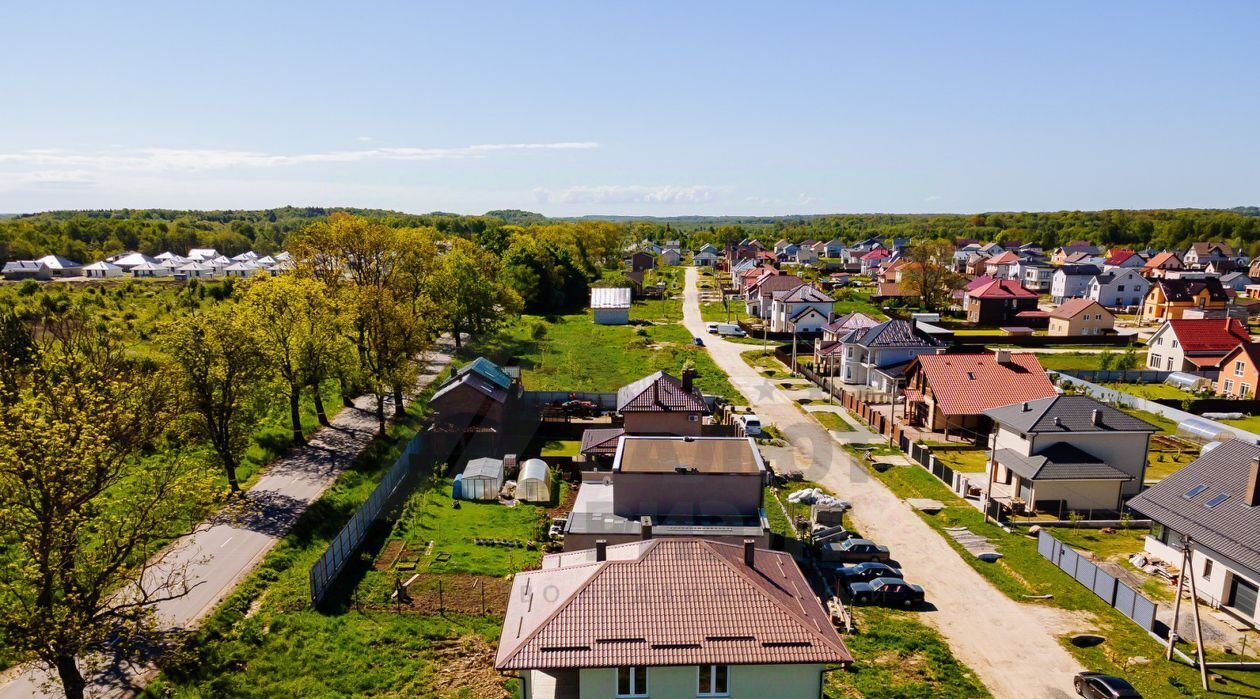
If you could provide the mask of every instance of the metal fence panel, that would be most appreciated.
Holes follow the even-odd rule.
[[[1074,551],[1065,547],[1061,547],[1058,552],[1058,556],[1057,565],[1065,572],[1074,578],[1080,556]]]
[[[1133,607],[1133,613],[1129,616],[1141,627],[1149,631],[1154,629],[1157,610],[1157,606],[1155,603],[1141,595],[1135,593],[1135,599]]]
[[[1038,553],[1047,559],[1052,561],[1056,560],[1056,549],[1059,541],[1043,530],[1039,532],[1037,547]]]
[[[1077,568],[1074,576],[1077,581],[1084,586],[1092,590],[1098,570],[1097,566],[1082,557],[1077,562]]]
[[[1092,589],[1094,593],[1110,605],[1114,603],[1117,581],[1115,577],[1100,569],[1096,569],[1094,581]]]
[[[1124,584],[1119,584],[1116,591],[1114,607],[1126,616],[1132,618],[1134,605],[1135,601],[1138,596],[1132,588]]]

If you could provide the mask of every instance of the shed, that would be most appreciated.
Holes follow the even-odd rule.
[[[497,499],[502,488],[504,480],[504,462],[500,459],[484,457],[469,461],[463,472],[461,482],[461,493],[463,499],[476,500],[493,500]]]
[[[596,324],[617,325],[628,324],[631,304],[631,289],[627,287],[616,287],[612,288],[591,288],[591,306]]]
[[[517,482],[516,496],[518,500],[529,502],[545,502],[550,500],[551,475],[547,464],[540,459],[532,458],[523,463]]]
[[[459,499],[463,499],[462,486],[462,482],[463,474],[456,474],[453,481],[452,492],[452,499],[458,500]]]

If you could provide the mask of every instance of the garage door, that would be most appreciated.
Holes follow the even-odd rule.
[[[1257,586],[1234,575],[1231,585],[1228,605],[1240,613],[1246,618],[1254,618],[1256,610],[1258,593]]]

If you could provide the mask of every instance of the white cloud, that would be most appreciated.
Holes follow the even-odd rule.
[[[553,143],[478,144],[468,146],[445,148],[397,147],[291,154],[275,154],[243,150],[147,148],[133,149],[113,148],[87,152],[75,152],[58,149],[32,149],[0,154],[0,164],[87,169],[112,172],[192,172],[238,168],[268,168],[314,163],[342,163],[378,160],[417,161],[486,158],[490,153],[506,151],[583,150],[598,148],[599,144],[591,142],[560,142]]]
[[[32,189],[62,189],[91,187],[97,184],[96,173],[85,170],[36,170],[19,172],[0,172],[0,190],[9,191],[18,191]]]
[[[940,201],[945,198],[941,195],[930,195],[925,198],[923,202],[931,202]]]
[[[700,204],[714,201],[730,191],[731,187],[702,185],[606,185],[602,186],[575,186],[556,191],[540,188],[535,190],[536,200],[540,203],[581,204],[625,204],[629,203],[648,204]]]

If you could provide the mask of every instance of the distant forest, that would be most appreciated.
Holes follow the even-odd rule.
[[[501,254],[514,234],[526,230],[566,224],[612,223],[627,240],[677,238],[694,247],[708,241],[719,245],[754,236],[770,243],[783,237],[793,241],[837,238],[849,242],[867,237],[948,238],[1035,242],[1049,248],[1074,239],[1087,239],[1105,246],[1132,246],[1181,249],[1196,241],[1224,241],[1253,256],[1260,254],[1260,207],[1243,207],[1227,210],[1177,209],[910,215],[890,214],[854,214],[765,217],[671,217],[593,216],[555,220],[529,211],[500,210],[477,217],[445,213],[409,214],[386,210],[312,207],[287,207],[263,210],[190,211],[155,209],[130,209],[87,211],[56,211],[0,218],[0,261],[32,258],[53,253],[86,263],[130,249],[153,255],[168,250],[183,253],[194,247],[213,247],[230,256],[251,249],[266,254],[283,248],[288,236],[315,220],[322,220],[335,211],[344,211],[401,227],[429,226],[446,235],[469,238]]]

